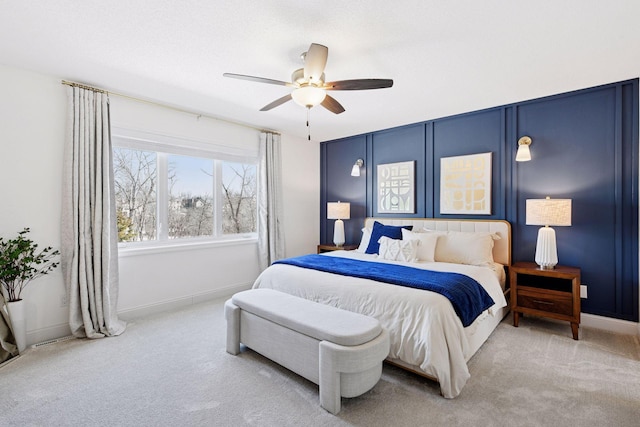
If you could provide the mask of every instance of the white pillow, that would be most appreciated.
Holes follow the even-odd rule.
[[[493,253],[494,240],[501,239],[496,233],[482,232],[464,232],[450,231],[445,234],[440,235],[436,244],[435,257],[435,261],[484,266],[490,265],[494,262]]]
[[[415,232],[404,229],[402,229],[402,236],[403,240],[414,240],[418,241],[417,255],[416,260],[419,261],[433,262],[435,259],[435,251],[437,242],[440,235],[439,233]]]
[[[372,230],[369,228],[362,228],[362,235],[360,244],[358,248],[357,247],[357,252],[365,253],[367,248],[369,244],[370,239]]]
[[[415,262],[418,246],[418,240],[408,240],[392,239],[383,235],[379,240],[380,245],[379,250],[379,256],[386,260],[391,260],[409,262]]]
[[[424,228],[413,228],[411,231],[414,233],[432,233],[436,231]]]

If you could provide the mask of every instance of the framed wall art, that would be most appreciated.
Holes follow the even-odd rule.
[[[378,213],[415,213],[415,161],[403,162],[377,165],[377,177]]]
[[[441,158],[440,203],[440,214],[476,214],[491,215],[492,152],[478,154]]]

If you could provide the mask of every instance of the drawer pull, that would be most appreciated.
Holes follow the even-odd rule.
[[[555,304],[553,302],[537,300],[533,300],[533,302],[540,304],[553,305]]]

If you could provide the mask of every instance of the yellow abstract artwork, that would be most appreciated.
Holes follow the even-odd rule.
[[[492,153],[482,153],[478,154],[441,158],[440,207],[440,214],[491,214],[491,177]]]

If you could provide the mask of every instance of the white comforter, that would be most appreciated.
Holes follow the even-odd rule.
[[[350,277],[287,265],[277,264],[271,266],[260,275],[254,284],[253,288],[270,288],[311,300],[374,317],[389,331],[391,340],[390,359],[398,359],[437,379],[440,384],[442,395],[447,398],[454,398],[459,394],[470,376],[466,362],[471,357],[470,348],[465,331],[449,300],[441,295],[433,292],[377,282],[372,280]],[[401,263],[414,267],[442,271],[452,271],[468,275],[480,283],[494,300],[495,304],[466,329],[474,328],[483,316],[492,315],[507,304],[500,285],[498,269],[446,263]],[[335,251],[324,255],[353,258],[378,262],[399,263],[380,259],[373,255],[368,255],[352,251]]]

